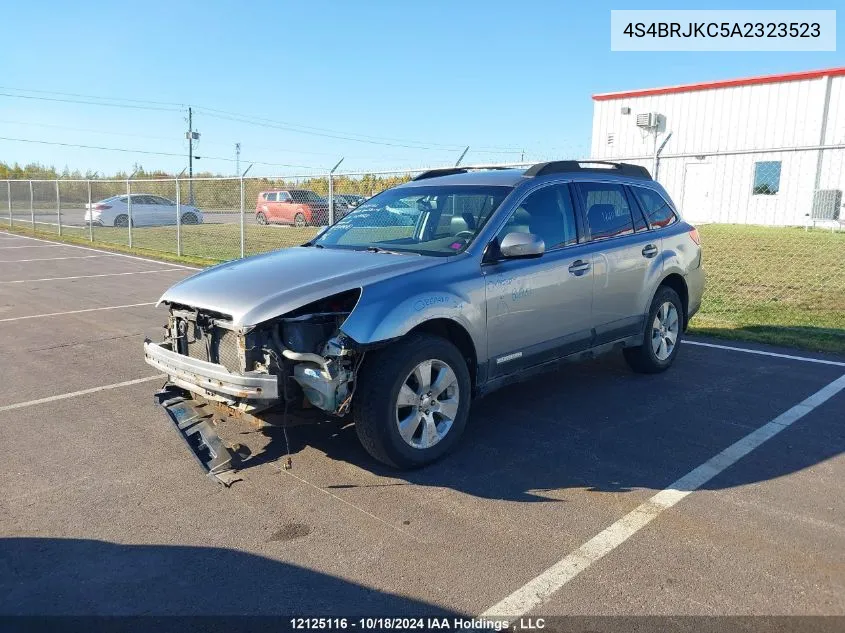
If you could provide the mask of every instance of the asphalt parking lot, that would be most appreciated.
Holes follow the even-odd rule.
[[[670,372],[652,377],[632,374],[617,355],[568,368],[495,393],[475,403],[465,439],[454,455],[411,474],[389,471],[365,455],[352,429],[329,422],[288,430],[293,469],[280,468],[286,449],[283,435],[232,427],[222,433],[254,450],[241,481],[226,489],[206,479],[151,398],[164,380],[142,361],[143,336],[157,338],[165,315],[153,305],[165,287],[194,272],[186,267],[0,233],[0,614],[289,614],[315,615],[460,614],[845,615],[845,358],[700,339],[688,340]]]

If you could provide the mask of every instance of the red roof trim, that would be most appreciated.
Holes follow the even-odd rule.
[[[768,75],[728,80],[724,80],[689,84],[667,87],[597,94],[592,95],[592,100],[599,101],[617,99],[629,97],[638,97],[688,92],[711,89],[755,85],[804,80],[815,79],[830,76],[845,76],[845,67],[838,67],[829,69]]]

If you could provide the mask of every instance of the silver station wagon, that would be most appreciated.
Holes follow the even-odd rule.
[[[464,431],[472,399],[503,385],[564,363],[620,349],[633,371],[654,373],[666,370],[677,356],[685,328],[701,304],[704,279],[697,229],[685,223],[664,189],[639,165],[558,161],[521,169],[453,168],[429,171],[368,200],[304,245],[218,265],[175,284],[159,300],[170,310],[163,343],[144,343],[146,362],[169,375],[168,385],[155,396],[209,474],[226,483],[234,479],[238,456],[215,434],[213,421],[221,416],[259,424],[288,424],[288,416],[352,418],[363,446],[375,459],[398,468],[414,468],[441,457],[455,446]]]

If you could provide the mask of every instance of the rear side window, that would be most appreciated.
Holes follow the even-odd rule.
[[[631,188],[635,196],[652,227],[657,228],[668,226],[676,222],[677,218],[674,212],[666,200],[657,192],[647,188],[632,186]]]
[[[621,185],[610,183],[597,183],[584,182],[576,184],[584,202],[587,215],[587,220],[592,240],[597,240],[626,235],[633,234],[634,230],[631,210],[624,190]]]

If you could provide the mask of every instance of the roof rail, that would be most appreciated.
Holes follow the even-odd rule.
[[[467,168],[459,167],[450,167],[448,168],[440,168],[428,170],[412,178],[412,181],[416,181],[436,177],[458,174],[468,172]]]
[[[554,161],[535,164],[524,173],[524,177],[535,177],[550,174],[572,172],[595,172],[614,173],[625,176],[652,180],[652,176],[646,168],[638,165],[597,160],[583,161]],[[582,167],[582,165],[603,165],[607,167]]]
[[[414,177],[411,181],[416,181],[436,177],[467,173],[471,171],[490,170],[498,170],[513,169],[513,167],[505,165],[482,165],[480,166],[453,167],[437,168],[425,171]]]

